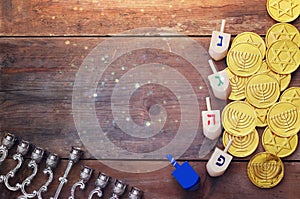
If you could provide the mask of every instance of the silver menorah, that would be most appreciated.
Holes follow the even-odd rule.
[[[91,167],[84,166],[81,171],[80,174],[80,180],[73,185],[71,189],[71,197],[70,195],[69,199],[75,199],[75,191],[77,187],[80,187],[81,190],[84,190],[85,188],[85,184],[88,182],[91,177],[92,173],[93,173],[94,169],[90,168]]]
[[[139,189],[136,187],[132,187],[129,193],[128,198],[129,199],[141,199],[143,195],[143,191]]]
[[[80,158],[83,153],[83,152],[80,148],[76,147],[72,147],[71,151],[69,155],[69,160],[68,165],[63,176],[59,178],[60,183],[58,187],[54,196],[49,199],[58,199],[58,198],[63,187],[66,182],[67,184],[67,177],[73,165],[77,163],[78,162]]]
[[[44,174],[48,174],[48,179],[44,185],[37,191],[37,195],[38,199],[42,199],[42,193],[46,192],[48,189],[48,187],[53,180],[53,169],[55,169],[59,160],[59,156],[56,154],[49,154],[46,161],[46,167],[43,171]]]
[[[2,145],[0,147],[0,165],[1,165],[3,161],[7,158],[8,152],[8,151],[14,144],[16,140],[15,136],[13,134],[7,133],[2,139]]]
[[[103,192],[102,190],[108,185],[110,178],[110,177],[103,173],[99,172],[98,176],[95,182],[95,187],[90,193],[88,199],[92,199],[95,194],[97,194],[98,198],[101,198],[103,196]]]
[[[17,148],[17,153],[13,155],[13,159],[18,161],[17,165],[10,171],[4,176],[0,176],[0,179],[3,179],[5,186],[11,191],[16,191],[20,189],[20,185],[19,187],[18,184],[14,185],[15,186],[10,185],[9,180],[10,178],[14,178],[15,175],[18,171],[22,165],[23,161],[24,161],[23,156],[24,156],[28,153],[29,147],[30,146],[29,142],[22,140],[19,144]]]
[[[18,199],[34,198],[36,196],[37,192],[35,189],[32,193],[26,193],[28,192],[24,189],[28,186],[29,186],[36,175],[38,171],[38,166],[42,159],[44,154],[44,150],[42,148],[36,147],[32,153],[30,162],[28,164],[28,168],[30,168],[33,170],[31,175],[26,178],[21,184],[17,184],[17,186],[19,186],[23,195],[18,197]]]
[[[125,192],[127,185],[123,182],[120,180],[116,179],[114,184],[112,196],[111,195],[110,199],[119,199],[119,197],[121,197]]]

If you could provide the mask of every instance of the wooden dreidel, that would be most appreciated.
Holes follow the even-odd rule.
[[[209,53],[212,58],[216,61],[218,61],[224,58],[227,54],[229,46],[231,35],[227,33],[224,33],[225,21],[226,20],[222,20],[222,22],[220,32],[218,31],[213,31],[212,34],[209,50]]]
[[[213,91],[214,96],[219,99],[224,100],[226,100],[230,94],[231,92],[231,88],[229,79],[227,74],[225,70],[221,71],[218,72],[216,69],[214,64],[212,60],[208,60],[210,66],[213,72],[213,74],[208,76],[208,79],[210,83],[210,85]]]
[[[213,140],[217,139],[221,134],[222,131],[220,117],[220,110],[211,110],[210,98],[208,97],[206,97],[206,99],[207,111],[202,111],[202,119],[203,129],[203,133],[208,139]]]
[[[199,176],[189,163],[186,161],[181,165],[178,163],[176,161],[169,153],[167,156],[168,159],[175,168],[175,171],[172,172],[172,175],[177,181],[181,186],[184,189],[190,191],[194,191],[198,189],[200,185],[200,178]]]
[[[224,151],[216,147],[213,154],[212,155],[206,165],[207,172],[208,172],[210,176],[214,177],[222,175],[225,172],[229,165],[232,159],[232,156],[227,153],[227,152],[229,148],[232,143],[233,139],[231,139],[228,143]]]

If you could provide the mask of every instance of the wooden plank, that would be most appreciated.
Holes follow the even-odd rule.
[[[53,39],[47,38],[9,38],[5,39],[1,39],[0,44],[1,71],[0,76],[1,82],[0,97],[1,101],[0,106],[0,122],[1,130],[8,130],[20,137],[30,141],[34,144],[43,147],[48,150],[59,154],[63,157],[67,157],[71,146],[76,145],[84,148],[75,128],[72,110],[72,100],[73,84],[75,80],[76,74],[83,60],[94,47],[104,39],[100,38],[57,38]],[[124,141],[120,142],[120,138],[119,129],[109,125],[112,130],[111,132],[116,144],[122,147],[133,150],[146,151],[150,149],[154,150],[163,146],[168,143],[177,130],[177,125],[176,120],[180,122],[180,113],[172,107],[178,105],[171,94],[164,94],[168,91],[154,87],[149,89],[158,89],[158,99],[168,97],[172,103],[166,103],[165,107],[169,110],[172,117],[170,121],[176,122],[167,124],[166,132],[169,132],[168,136],[162,136],[154,142],[145,143],[135,140],[131,141],[126,135],[121,136]],[[204,83],[203,89],[199,90],[198,86],[204,81],[197,75],[189,75],[196,73],[191,67],[185,67],[183,71],[180,66],[185,64],[170,56],[163,54],[159,55],[153,51],[148,51],[149,61],[160,60],[160,55],[164,63],[177,69],[190,81],[198,95],[201,110],[205,110],[205,103],[204,99],[207,94],[207,87]],[[97,108],[100,123],[104,126],[106,121],[112,121],[110,96],[115,82],[109,81],[106,88],[101,94],[97,103]],[[133,109],[132,115],[136,118],[136,122],[142,125],[147,117],[147,109],[154,101],[138,96],[143,96],[143,92],[137,92],[132,103],[136,105],[137,109]],[[185,159],[199,159],[198,153],[204,137],[199,133],[190,147],[182,157]],[[111,66],[107,73],[123,71],[120,67],[123,63],[128,65],[135,64],[136,59],[125,59],[117,64],[119,66]],[[299,70],[293,74],[292,82],[290,86],[300,86]],[[209,38],[194,38],[196,41],[207,49],[209,42]],[[300,160],[299,146],[297,150],[292,156],[286,158],[292,160]],[[216,63],[220,69],[227,65],[222,61]],[[93,158],[93,156],[86,150],[84,158]],[[260,145],[258,151],[263,151],[262,146]],[[144,106],[144,101],[149,104]],[[217,144],[221,147],[221,141]],[[204,159],[208,160],[208,155]],[[199,132],[202,131],[200,126]],[[259,130],[261,135],[262,129]]]
[[[58,36],[71,35],[80,36],[95,35],[100,36],[114,34],[119,34],[124,31],[130,30],[135,28],[152,27],[167,27],[186,35],[210,35],[212,31],[220,28],[221,19],[227,19],[226,32],[236,35],[241,32],[250,31],[256,32],[261,35],[266,34],[268,28],[276,22],[268,15],[265,4],[266,0],[241,1],[237,0],[211,1],[201,0],[191,0],[187,1],[183,0],[169,1],[160,0],[144,1],[138,0],[133,3],[129,0],[122,1],[116,0],[103,1],[97,0],[90,1],[84,0],[78,1],[66,0],[62,1],[52,0],[33,0],[21,2],[17,0],[4,0],[0,2],[1,18],[0,35],[5,36]],[[299,29],[300,27],[300,21],[298,18],[293,24]]]
[[[251,183],[247,176],[247,162],[233,162],[223,176],[215,178],[210,177],[206,172],[205,166],[206,162],[201,162],[191,161],[190,163],[201,177],[201,188],[195,192],[187,192],[182,189],[171,175],[173,171],[172,165],[157,171],[149,173],[126,173],[114,170],[107,167],[98,161],[86,160],[82,160],[73,167],[68,177],[68,182],[64,187],[61,193],[61,198],[64,199],[69,196],[71,187],[75,182],[79,180],[79,173],[82,164],[91,167],[96,170],[88,183],[84,191],[77,189],[75,194],[79,198],[87,198],[88,194],[94,187],[94,183],[99,171],[103,172],[112,177],[110,184],[104,190],[104,198],[108,198],[111,193],[112,189],[113,180],[117,178],[126,182],[130,187],[135,186],[141,189],[145,192],[144,199],[178,198],[236,198],[242,195],[245,198],[296,198],[300,193],[299,187],[297,183],[300,179],[299,173],[300,171],[300,162],[285,162],[285,174],[281,183],[272,189],[262,189],[258,188]],[[49,191],[42,195],[46,198],[53,196],[58,185],[58,178],[62,176],[67,164],[67,160],[62,160],[55,171],[54,180],[52,184],[49,185]],[[41,171],[44,167],[44,160],[40,166],[39,173],[28,188],[28,192],[38,188],[47,180]],[[21,192],[9,192],[4,186],[0,184],[0,198],[16,198]],[[11,185],[18,181],[22,181],[31,171],[24,164],[16,178],[11,180]],[[12,160],[7,160],[0,168],[0,172],[4,168],[12,168],[16,163]],[[128,195],[128,188],[125,194]],[[24,161],[27,165],[28,160]],[[140,162],[136,164],[144,164]]]

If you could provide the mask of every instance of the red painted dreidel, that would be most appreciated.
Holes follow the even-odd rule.
[[[175,168],[175,171],[172,172],[172,175],[177,181],[181,186],[184,189],[190,191],[194,191],[198,189],[200,185],[200,178],[199,176],[189,163],[186,161],[181,165],[178,163],[176,161],[169,153],[167,156],[167,158]]]
[[[229,79],[227,74],[225,70],[221,71],[218,72],[216,69],[214,64],[212,60],[208,60],[208,62],[213,72],[213,74],[208,76],[208,79],[214,95],[217,98],[222,100],[226,100],[230,94],[231,92],[231,88]]]
[[[209,53],[212,58],[216,61],[218,61],[224,58],[227,54],[229,46],[231,35],[227,33],[224,33],[225,24],[225,20],[222,20],[221,28],[220,31],[213,31],[212,34],[209,50]]]
[[[216,139],[220,136],[222,132],[220,114],[220,110],[211,110],[211,106],[210,99],[211,98],[207,97],[206,98],[207,111],[202,111],[202,116],[203,132],[204,136],[211,140],[215,140]]]
[[[217,147],[216,147],[214,152],[210,158],[206,165],[207,172],[208,172],[210,176],[215,177],[223,175],[226,170],[228,167],[233,157],[227,153],[227,152],[229,148],[232,143],[233,139],[232,140],[231,138],[226,147],[223,151]]]

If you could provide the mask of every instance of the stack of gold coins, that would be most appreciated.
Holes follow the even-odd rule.
[[[282,179],[284,175],[284,165],[280,158],[286,157],[290,155],[296,150],[298,143],[298,133],[300,130],[300,87],[296,87],[288,88],[291,78],[291,73],[295,72],[299,67],[300,61],[300,35],[298,29],[294,26],[284,22],[289,22],[294,20],[300,15],[300,5],[298,0],[290,0],[290,4],[281,4],[279,7],[280,0],[267,0],[267,9],[271,17],[277,21],[282,22],[276,24],[269,28],[266,35],[265,42],[258,34],[251,32],[245,32],[237,35],[233,41],[226,58],[228,68],[226,69],[231,85],[231,92],[229,99],[233,101],[226,106],[222,112],[222,123],[225,130],[223,134],[223,145],[226,146],[231,138],[233,138],[232,144],[228,151],[231,154],[236,157],[245,157],[254,153],[258,146],[260,137],[256,128],[265,128],[261,137],[263,147],[265,151],[257,154],[250,159],[248,166],[248,176],[252,183],[261,188],[270,188],[276,186]],[[285,13],[292,9],[293,12]]]

